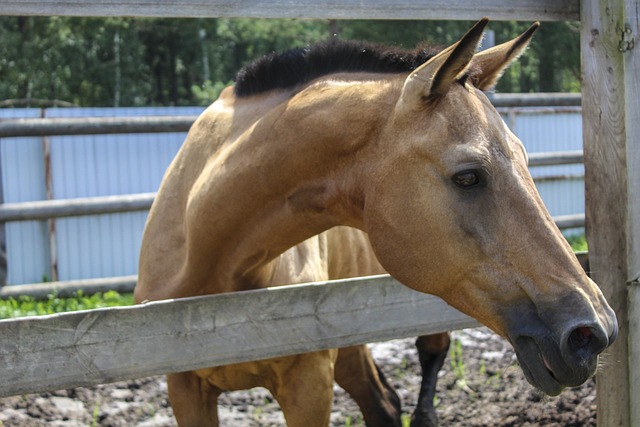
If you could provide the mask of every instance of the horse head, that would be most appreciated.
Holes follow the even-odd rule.
[[[543,204],[527,167],[527,157],[522,143],[508,128],[483,92],[495,84],[504,70],[526,47],[537,27],[537,23],[518,38],[480,53],[475,53],[487,19],[476,24],[462,39],[426,62],[404,79],[392,112],[382,127],[377,143],[368,147],[366,164],[368,185],[363,189],[362,221],[380,261],[387,271],[410,288],[440,296],[451,305],[480,321],[512,342],[528,382],[552,396],[566,387],[580,384],[593,374],[597,365],[597,355],[612,343],[617,334],[616,317],[597,286],[585,273]]]

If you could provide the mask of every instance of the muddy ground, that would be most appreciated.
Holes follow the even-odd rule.
[[[527,384],[517,364],[514,353],[509,344],[485,328],[455,332],[454,337],[460,345],[454,344],[439,380],[438,387],[437,410],[442,426],[595,426],[596,408],[594,380],[590,380],[584,386],[568,390],[556,398],[545,397]],[[0,399],[0,427],[35,427],[39,426],[62,427],[98,426],[113,427],[162,427],[175,426],[166,392],[166,384],[162,376],[89,388],[80,388],[35,395],[18,396]],[[419,390],[419,367],[412,339],[405,339],[371,345],[374,356],[398,391],[403,402],[403,409],[408,414],[413,410]],[[255,427],[284,426],[284,419],[277,405],[265,390],[256,389],[223,395],[220,400],[221,426]],[[341,389],[336,386],[331,426],[363,426],[361,416],[356,405]]]

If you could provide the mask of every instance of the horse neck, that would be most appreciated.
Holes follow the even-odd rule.
[[[274,259],[289,248],[327,229],[340,224],[362,228],[363,197],[361,173],[367,167],[360,154],[375,138],[379,124],[384,122],[385,111],[392,103],[371,102],[372,90],[361,90],[360,99],[352,86],[346,86],[319,91],[306,91],[279,105],[249,124],[235,123],[232,128],[243,126],[247,129],[230,144],[226,144],[209,162],[192,188],[188,203],[186,220],[189,264],[206,265],[206,277],[221,277],[235,289],[265,286],[265,279],[273,276]],[[242,117],[242,108],[253,108],[248,100],[237,100],[232,117]],[[367,102],[373,106],[369,111],[362,111]],[[346,97],[343,90],[350,91]],[[215,215],[210,209],[215,206]]]

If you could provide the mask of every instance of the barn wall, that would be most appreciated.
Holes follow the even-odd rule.
[[[57,199],[128,194],[156,191],[166,168],[184,140],[185,133],[165,133],[159,134],[103,135],[49,137],[51,156],[51,180],[53,197]],[[146,216],[144,212],[127,213],[57,219],[55,223],[55,240],[58,280],[67,280],[136,274],[140,241]],[[41,138],[4,138],[2,142],[2,167],[5,203],[20,202],[46,199],[43,150]],[[14,284],[39,282],[52,276],[47,221],[7,223],[8,284]],[[202,111],[202,107],[170,108],[94,108],[48,109],[45,117],[83,117],[173,115],[195,115]],[[22,117],[40,117],[40,109],[0,110],[0,117],[7,117],[8,113],[23,112]]]

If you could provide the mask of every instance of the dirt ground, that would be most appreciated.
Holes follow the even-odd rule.
[[[594,380],[590,380],[583,386],[567,390],[557,397],[545,397],[528,385],[517,364],[514,353],[509,344],[485,328],[454,332],[455,341],[438,383],[437,409],[441,426],[467,427],[486,426],[595,426],[596,408]],[[100,386],[93,388],[80,388],[35,395],[18,396],[0,399],[0,427],[34,427],[41,426],[64,427],[96,426],[115,427],[161,427],[176,426],[167,397],[165,380],[162,376]],[[371,345],[374,356],[398,391],[402,399],[404,412],[410,414],[414,407],[420,385],[419,367],[412,339],[404,339]],[[255,427],[284,426],[284,418],[269,393],[261,388],[247,391],[229,393],[221,397],[219,410],[222,426]],[[357,405],[336,385],[331,427],[364,425]]]

